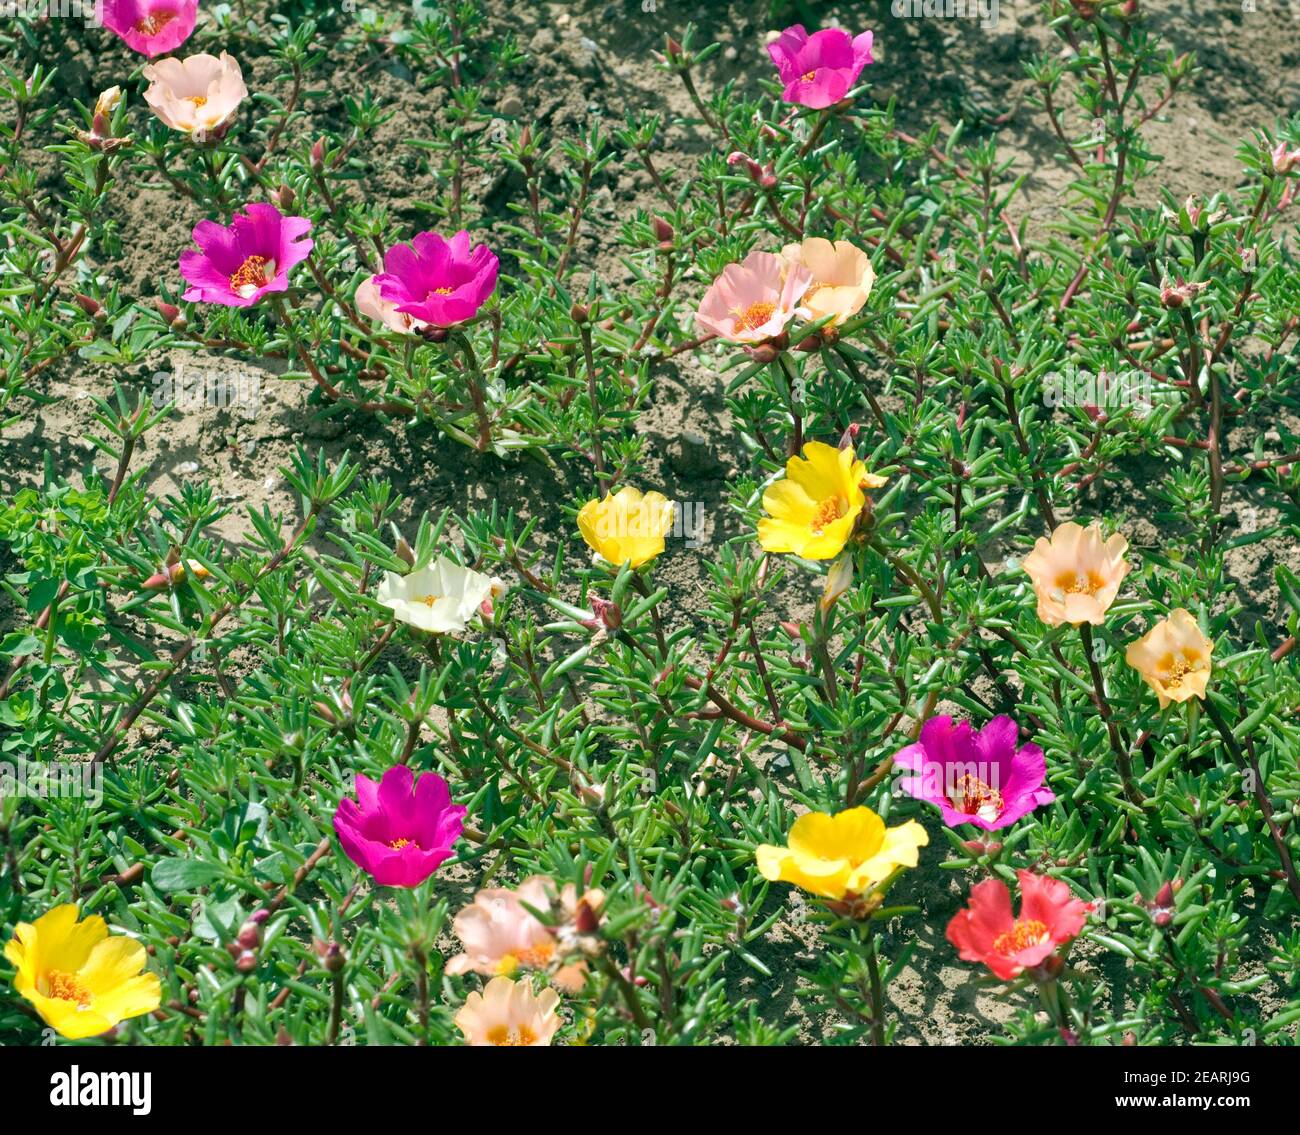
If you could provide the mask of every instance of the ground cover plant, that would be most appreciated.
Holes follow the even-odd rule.
[[[96,19],[22,9],[0,28],[2,267],[0,773],[0,1034],[6,1044],[737,1044],[1294,1045],[1300,1017],[1300,578],[1300,409],[1292,386],[1300,305],[1293,245],[1300,121],[1280,107],[1233,140],[1232,171],[1187,195],[1166,183],[1157,142],[1188,89],[1214,80],[1212,66],[1165,42],[1145,0],[1051,1],[1023,17],[1038,38],[1016,50],[1022,97],[1012,109],[965,97],[928,115],[924,75],[903,68],[907,5],[745,6],[752,34],[724,47],[669,4],[628,5],[623,17],[653,31],[658,96],[609,114],[606,51],[557,8],[529,38],[494,4],[353,5],[106,0]],[[1002,126],[1035,119],[1056,189],[1047,217],[1025,206],[1034,171],[999,146]],[[563,48],[574,92],[584,112],[547,105],[544,57]]]

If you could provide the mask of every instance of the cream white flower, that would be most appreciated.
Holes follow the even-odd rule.
[[[461,632],[484,600],[504,593],[505,585],[497,578],[487,576],[458,564],[446,557],[439,557],[430,564],[403,576],[387,571],[377,593],[378,602],[392,610],[397,619],[422,630],[443,634]]]
[[[166,58],[145,66],[141,74],[151,83],[144,93],[145,99],[159,119],[171,128],[188,134],[203,133],[220,129],[232,119],[239,105],[248,94],[238,62],[224,51],[219,58],[203,53],[183,58]]]

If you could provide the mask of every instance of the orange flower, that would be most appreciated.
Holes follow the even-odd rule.
[[[1031,578],[1037,598],[1037,614],[1049,626],[1080,623],[1101,624],[1130,568],[1124,557],[1128,547],[1127,540],[1119,533],[1103,540],[1101,524],[1095,522],[1086,529],[1073,522],[1066,522],[1055,528],[1050,539],[1039,537],[1033,550],[1023,561],[1023,567]]]
[[[831,326],[839,325],[861,309],[870,293],[875,280],[874,269],[866,253],[847,241],[831,242],[823,237],[806,238],[801,244],[787,244],[781,254],[790,266],[801,266],[811,272],[813,280],[803,298],[803,304],[809,311],[814,321],[832,316]]]
[[[1204,699],[1212,667],[1212,644],[1202,632],[1197,621],[1186,609],[1178,608],[1156,624],[1141,638],[1129,645],[1126,651],[1126,661],[1139,672],[1148,685],[1156,692],[1161,710],[1172,702],[1183,702],[1195,697]]]

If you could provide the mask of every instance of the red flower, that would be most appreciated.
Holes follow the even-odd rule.
[[[1022,899],[1019,919],[1013,916],[1008,888],[1000,879],[988,879],[971,888],[967,909],[960,910],[947,926],[946,937],[958,950],[962,960],[984,962],[997,977],[1010,980],[1046,961],[1061,944],[1071,941],[1082,929],[1087,913],[1094,909],[1093,905],[1073,897],[1067,883],[1021,869],[1018,873]]]

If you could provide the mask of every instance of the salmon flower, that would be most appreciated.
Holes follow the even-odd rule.
[[[462,230],[448,240],[433,232],[418,233],[410,245],[399,244],[389,249],[384,260],[385,271],[372,277],[382,300],[395,305],[398,312],[435,327],[449,327],[472,319],[496,288],[499,260],[484,243],[471,248],[469,232]]]
[[[399,311],[396,303],[384,299],[377,283],[378,276],[371,276],[362,282],[357,288],[355,295],[355,304],[358,312],[365,317],[378,321],[388,330],[405,334],[415,333],[429,325],[424,321]]]
[[[223,51],[219,58],[203,52],[182,59],[168,58],[145,66],[141,74],[151,83],[144,93],[144,98],[158,118],[171,129],[200,137],[222,131],[232,120],[240,103],[248,94],[238,62]]]
[[[98,10],[103,24],[135,51],[153,58],[174,51],[189,38],[196,24],[198,5],[197,0],[102,0]]]
[[[779,337],[793,318],[809,319],[810,312],[799,303],[813,281],[812,272],[799,265],[791,266],[778,254],[754,250],[741,263],[728,265],[707,290],[696,313],[697,324],[706,332],[733,343],[759,343]]]
[[[193,238],[200,250],[181,253],[180,272],[190,286],[183,295],[185,300],[235,307],[253,306],[264,294],[287,291],[289,270],[308,256],[314,246],[313,240],[303,239],[312,227],[308,218],[282,215],[274,206],[264,203],[249,203],[226,227],[209,220],[200,221],[193,229]]]
[[[889,829],[875,812],[865,807],[856,807],[833,815],[815,812],[803,815],[793,823],[786,846],[760,845],[756,850],[757,867],[765,879],[792,883],[813,894],[836,901],[871,895],[900,868],[916,866],[920,847],[928,845],[928,832],[914,820]]]
[[[598,556],[613,565],[629,564],[633,569],[653,560],[665,550],[665,535],[672,529],[675,505],[660,493],[654,491],[643,494],[636,488],[624,487],[616,493],[607,493],[603,500],[589,500],[578,513],[577,521],[580,533],[587,544]]]
[[[470,1046],[549,1046],[561,1023],[557,1011],[560,996],[551,988],[536,996],[526,982],[517,982],[499,975],[489,982],[482,993],[470,993],[454,1020]]]
[[[1031,742],[1017,748],[1018,727],[1010,716],[998,716],[976,733],[968,721],[957,722],[945,715],[926,720],[917,743],[900,750],[893,759],[896,768],[917,774],[897,782],[900,791],[938,807],[949,828],[968,823],[987,831],[1007,827],[1040,806],[1051,803],[1056,795],[1045,786],[1046,766],[1042,748]]]
[[[42,1019],[66,1039],[80,1039],[106,1033],[121,1021],[157,1010],[161,992],[158,976],[145,970],[147,957],[145,947],[132,937],[110,934],[103,918],[95,914],[79,922],[77,906],[65,903],[52,909],[31,923],[19,922],[15,929],[15,937],[6,944],[3,956],[18,969],[13,979],[17,993],[32,1004]]]
[[[1023,561],[1024,570],[1030,575],[1037,598],[1037,615],[1047,625],[1091,623],[1099,626],[1131,567],[1124,558],[1128,547],[1127,541],[1120,533],[1103,540],[1101,524],[1095,521],[1086,530],[1073,521],[1058,525],[1049,538],[1039,537],[1031,553]]]
[[[1204,699],[1212,667],[1212,643],[1203,634],[1197,621],[1186,609],[1179,608],[1172,611],[1167,618],[1158,622],[1142,637],[1128,646],[1125,657],[1129,665],[1138,670],[1144,680],[1157,695],[1162,710],[1172,702],[1184,702],[1194,697]]]
[[[440,556],[426,566],[403,575],[387,571],[377,591],[377,602],[392,610],[397,619],[421,630],[441,634],[460,633],[483,603],[504,593],[505,585],[499,578],[487,576],[463,566],[444,556]]]
[[[824,238],[812,237],[799,244],[787,244],[781,252],[788,265],[805,267],[812,274],[812,281],[802,301],[813,322],[830,317],[832,326],[838,326],[862,308],[872,289],[875,279],[874,269],[867,254],[848,241],[832,242]]]
[[[572,883],[567,885],[558,897],[560,921],[555,925],[547,925],[532,912],[553,912],[557,906],[554,883],[546,876],[532,875],[516,889],[494,888],[479,890],[472,904],[462,909],[453,920],[453,928],[465,951],[447,961],[446,972],[452,974],[477,973],[494,976],[510,976],[520,969],[552,971],[552,983],[569,993],[579,991],[585,982],[587,970],[585,962],[556,966],[564,958],[564,943],[574,937],[572,924],[577,921],[580,903],[594,920],[603,902],[602,892],[588,890],[579,898]]]
[[[763,508],[769,515],[758,522],[759,545],[768,553],[792,553],[807,559],[821,560],[835,558],[843,549],[868,501],[863,490],[883,486],[888,478],[870,473],[851,448],[841,449],[816,441],[805,444],[802,456],[793,456],[787,461],[786,476],[770,484],[763,495]]]
[[[803,25],[794,25],[784,30],[776,41],[768,45],[768,51],[784,85],[783,98],[785,102],[816,109],[828,107],[844,98],[856,83],[863,69],[873,62],[871,51],[874,33],[866,31],[853,38],[841,28],[825,28],[809,36]]]
[[[947,925],[946,936],[963,960],[984,963],[1001,980],[1011,980],[1042,965],[1060,946],[1078,936],[1093,905],[1073,897],[1067,883],[1021,869],[1018,873],[1021,895],[1020,917],[1013,917],[1009,890],[1001,879],[991,878],[973,886],[966,906]]]
[[[344,797],[339,804],[332,821],[339,841],[348,857],[383,886],[415,887],[425,880],[452,854],[452,846],[460,837],[467,808],[452,804],[448,784],[442,776],[429,772],[416,776],[408,766],[400,764],[389,768],[378,783],[359,773],[356,777],[356,800]]]

